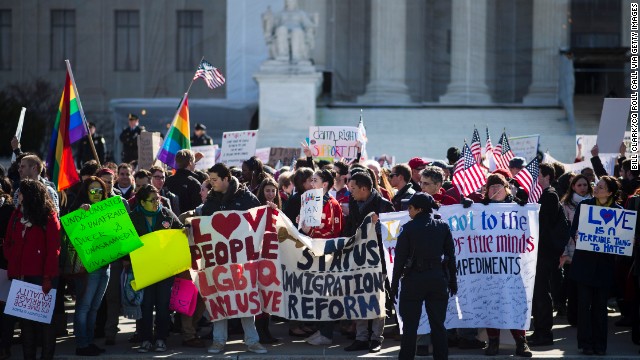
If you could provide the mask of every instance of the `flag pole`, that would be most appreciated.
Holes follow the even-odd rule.
[[[188,87],[188,88],[186,92],[186,94],[188,94],[194,82],[194,81],[193,77],[192,79],[189,86]],[[198,67],[201,64],[204,59],[204,56],[202,56],[201,61],[200,60]]]
[[[70,63],[70,62],[67,58],[65,61],[70,78],[73,85],[73,88],[77,104],[81,115],[82,121],[82,126],[86,129],[89,140],[89,143],[94,157],[97,162],[99,167],[101,166],[99,156],[98,158],[97,152],[95,148],[92,136],[84,113],[78,91],[73,74]]]

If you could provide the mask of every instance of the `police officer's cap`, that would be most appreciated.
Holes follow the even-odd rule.
[[[415,193],[409,200],[408,204],[416,208],[422,209],[428,211],[439,208],[437,204],[431,195],[424,193]]]
[[[139,120],[139,117],[136,115],[132,113],[131,112],[128,116],[128,119],[131,120]]]
[[[206,126],[204,124],[198,123],[195,126],[195,130],[206,130]]]

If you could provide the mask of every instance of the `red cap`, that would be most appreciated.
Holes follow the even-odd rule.
[[[494,174],[500,174],[502,175],[508,180],[512,178],[512,175],[508,170],[504,169],[497,169],[491,173]]]
[[[418,157],[413,157],[408,163],[408,164],[411,169],[415,169],[427,166],[428,164],[428,162]]]
[[[99,170],[96,175],[97,176],[99,177],[106,174],[109,174],[113,176],[116,174],[110,169],[108,168],[103,168]]]

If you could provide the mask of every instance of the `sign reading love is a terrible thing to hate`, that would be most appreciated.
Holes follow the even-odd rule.
[[[611,254],[628,256],[632,256],[637,212],[630,210],[602,207],[590,205],[581,205],[578,232],[576,236],[576,248],[582,250]]]

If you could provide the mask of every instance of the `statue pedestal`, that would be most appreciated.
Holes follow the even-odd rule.
[[[308,136],[310,126],[315,126],[316,112],[316,99],[319,94],[322,82],[322,74],[315,71],[313,66],[300,68],[296,66],[272,64],[268,62],[261,67],[260,72],[253,75],[259,86],[259,128],[258,147],[280,146],[285,147],[299,147],[301,142]]]

